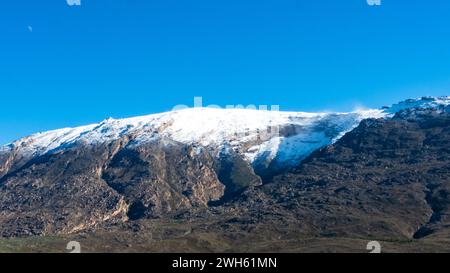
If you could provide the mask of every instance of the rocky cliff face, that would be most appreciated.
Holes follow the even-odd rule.
[[[214,160],[206,150],[198,151],[194,147],[163,140],[133,148],[128,147],[129,140],[124,139],[103,145],[79,145],[59,152],[38,157],[19,167],[12,164],[12,169],[0,178],[0,214],[1,236],[39,235],[77,232],[108,222],[120,222],[148,217],[156,217],[176,211],[196,207],[206,207],[209,201],[219,200],[223,196],[225,187],[219,180],[214,168]],[[5,156],[2,165],[6,169],[9,156]]]
[[[0,219],[2,236],[38,235],[52,234],[60,232],[67,233],[75,232],[113,218],[124,219],[126,216],[127,206],[123,197],[118,194],[103,181],[100,176],[101,170],[110,153],[110,147],[104,146],[100,146],[93,148],[79,148],[36,158],[22,165],[20,159],[16,165],[12,164],[10,171],[0,178]]]

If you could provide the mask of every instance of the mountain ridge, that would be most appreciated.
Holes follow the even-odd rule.
[[[125,136],[132,140],[129,145],[139,145],[143,143],[150,142],[162,137],[188,145],[192,144],[213,149],[217,155],[224,149],[232,149],[244,156],[248,162],[263,166],[275,160],[280,165],[294,166],[316,149],[329,145],[357,126],[363,120],[369,118],[384,118],[392,116],[397,112],[407,109],[432,108],[448,105],[450,101],[450,97],[423,97],[419,99],[412,99],[404,101],[384,109],[366,110],[344,113],[317,113],[268,111],[241,109],[192,108],[164,113],[125,119],[107,119],[100,123],[80,127],[59,129],[32,135],[0,147],[0,153],[7,153],[20,154],[25,160],[48,153],[54,153],[81,142],[85,144],[98,144],[116,141]]]
[[[163,126],[159,132],[152,127],[148,132],[160,134],[149,141],[135,142],[140,134],[121,133],[123,127],[111,120],[91,128],[103,136],[112,136],[111,140],[94,143],[81,141],[38,155],[22,153],[19,146],[0,153],[0,237],[18,237],[77,234],[119,229],[128,234],[134,229],[147,230],[150,224],[162,225],[168,221],[196,225],[196,229],[222,236],[230,232],[239,237],[243,231],[256,230],[267,237],[301,234],[305,236],[378,236],[400,240],[427,239],[445,233],[448,199],[447,190],[450,177],[445,168],[448,164],[450,100],[446,99],[423,98],[419,107],[413,99],[409,108],[401,105],[398,112],[379,115],[357,122],[361,116],[327,114],[312,122],[302,122],[311,126],[306,128],[291,123],[281,126],[275,137],[287,142],[278,145],[275,156],[262,155],[252,162],[244,152],[271,139],[258,139],[258,134],[240,136],[246,141],[236,142],[242,146],[232,146],[232,142],[210,147],[194,142],[180,142],[163,133],[170,125]],[[300,155],[292,166],[282,164],[283,151],[293,151]],[[299,135],[306,146],[315,145],[311,151],[297,150],[300,146],[290,145],[290,139]],[[327,143],[314,141],[326,136]],[[234,137],[224,125],[224,132]],[[208,113],[223,111],[207,109]],[[217,120],[211,123],[217,127]],[[274,150],[261,150],[270,153]]]

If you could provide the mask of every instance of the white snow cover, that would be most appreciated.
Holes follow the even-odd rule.
[[[385,112],[389,113],[394,114],[402,110],[414,108],[422,109],[426,109],[444,107],[450,105],[450,96],[445,96],[441,97],[423,97],[419,99],[409,99],[393,105],[385,110]]]
[[[295,164],[315,150],[335,141],[358,125],[363,119],[372,118],[383,118],[391,116],[398,111],[408,108],[431,108],[450,105],[450,97],[432,98],[428,97],[419,99],[405,101],[383,110],[362,110],[346,113],[321,113],[287,112],[235,109],[193,108],[183,110],[126,119],[109,119],[97,124],[74,128],[68,128],[35,134],[4,146],[0,148],[0,152],[15,150],[23,156],[37,156],[67,148],[80,142],[92,145],[116,140],[125,135],[133,136],[134,140],[131,145],[139,145],[163,137],[182,143],[193,144],[216,150],[227,148],[232,148],[243,154],[250,163],[259,160],[276,159],[282,163]],[[284,133],[286,128],[290,128],[290,133]]]

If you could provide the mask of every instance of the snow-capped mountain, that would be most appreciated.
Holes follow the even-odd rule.
[[[133,140],[128,144],[136,146],[162,138],[186,144],[194,144],[200,149],[205,148],[220,153],[231,149],[243,155],[250,163],[269,162],[276,158],[276,163],[292,167],[315,150],[332,143],[354,128],[363,120],[369,118],[383,118],[390,117],[401,110],[410,109],[439,108],[450,104],[450,97],[423,97],[425,98],[407,100],[383,109],[360,110],[346,113],[316,113],[294,112],[268,111],[237,109],[194,108],[127,119],[108,119],[100,123],[76,128],[68,128],[35,134],[4,146],[0,148],[0,152],[13,152],[25,158],[40,156],[44,154],[56,152],[81,143],[91,145],[110,142],[126,136]]]
[[[300,228],[305,232],[331,232],[330,228],[338,227],[347,232],[358,226],[363,233],[381,225],[380,236],[390,227],[389,234],[420,238],[429,234],[429,228],[436,228],[434,215],[449,215],[440,208],[447,200],[449,155],[450,97],[410,100],[377,110],[363,110],[347,113],[314,113],[196,108],[122,120],[109,119],[97,124],[36,134],[2,147],[0,153],[0,237],[58,234],[70,234],[145,219],[174,219],[186,221],[199,221],[204,228],[204,219],[216,218],[220,232],[229,233],[229,223],[244,224],[246,233],[250,223],[269,221],[263,225],[294,227],[296,236]],[[443,222],[438,227],[445,227],[449,222]],[[329,149],[318,149],[329,144]]]

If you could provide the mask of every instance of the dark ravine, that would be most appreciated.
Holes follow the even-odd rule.
[[[255,243],[266,244],[270,250],[273,240],[290,236],[324,238],[377,238],[392,241],[442,239],[441,249],[448,249],[447,241],[450,237],[450,114],[447,107],[444,111],[426,110],[420,112],[404,110],[391,119],[368,119],[332,145],[316,151],[295,168],[265,175],[271,179],[267,184],[240,155],[232,152],[224,153],[217,159],[210,151],[164,139],[135,147],[129,138],[99,145],[78,145],[25,162],[11,154],[0,156],[0,237],[18,237],[77,234],[95,234],[106,231],[133,234],[151,224],[152,228],[162,228],[170,221],[196,227],[180,233],[193,236],[209,233],[236,243],[258,233]],[[163,240],[178,238],[166,235]],[[223,249],[218,246],[207,249]]]

